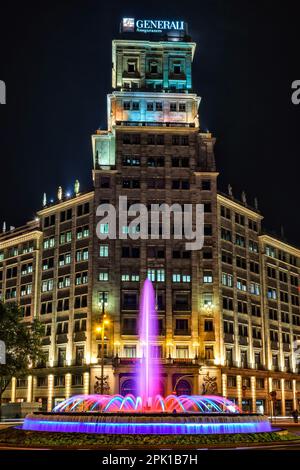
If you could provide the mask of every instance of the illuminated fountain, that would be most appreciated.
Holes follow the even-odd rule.
[[[139,331],[141,351],[141,358],[136,367],[138,393],[136,397],[132,395],[76,395],[64,401],[58,405],[49,413],[34,413],[27,416],[24,421],[23,430],[109,434],[216,434],[265,432],[273,430],[266,417],[258,414],[242,414],[237,406],[225,397],[201,395],[190,396],[184,395],[180,396],[172,395],[163,398],[159,393],[160,387],[160,368],[159,361],[151,358],[151,348],[154,344],[158,333],[158,324],[155,306],[155,298],[152,283],[146,279],[142,292],[140,308],[140,327]]]

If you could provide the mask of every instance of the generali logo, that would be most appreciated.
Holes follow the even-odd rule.
[[[0,80],[0,104],[6,104],[6,86],[4,81]]]

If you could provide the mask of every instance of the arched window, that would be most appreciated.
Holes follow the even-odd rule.
[[[124,396],[131,394],[135,396],[136,396],[137,392],[137,385],[135,380],[133,379],[126,379],[121,385],[121,395]]]
[[[183,395],[191,395],[192,389],[190,383],[186,380],[182,379],[182,381],[181,379],[176,387],[176,392],[178,396]]]

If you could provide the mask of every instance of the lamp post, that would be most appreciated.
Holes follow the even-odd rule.
[[[104,356],[105,334],[105,325],[109,324],[109,320],[106,319],[106,315],[105,310],[106,299],[105,292],[102,292],[102,297],[100,301],[100,302],[102,306],[102,312],[100,325],[96,327],[96,332],[100,333],[101,331],[101,365],[100,386],[100,392],[102,396],[104,393]]]

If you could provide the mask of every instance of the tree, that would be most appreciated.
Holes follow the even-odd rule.
[[[2,397],[4,392],[10,383],[13,377],[20,377],[25,375],[36,363],[42,356],[41,341],[43,333],[43,328],[40,322],[36,320],[30,323],[24,321],[22,310],[16,303],[4,303],[0,301],[0,340],[4,342],[6,352],[4,364],[0,364],[0,417],[1,411]]]

